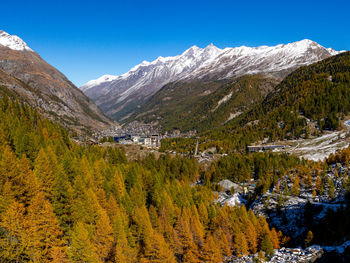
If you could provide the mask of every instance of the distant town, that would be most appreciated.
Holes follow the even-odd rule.
[[[93,134],[93,139],[89,139],[89,144],[97,144],[105,142],[115,142],[119,144],[129,145],[131,144],[136,145],[140,145],[151,148],[159,148],[161,144],[161,139],[165,138],[188,137],[186,138],[192,137],[196,135],[196,131],[190,131],[185,133],[181,133],[179,129],[174,129],[171,133],[167,132],[161,133],[160,129],[155,127],[152,123],[143,123],[136,121],[134,121],[126,125],[122,126],[111,127],[110,129],[98,132]],[[82,141],[82,140],[78,138],[75,139]]]

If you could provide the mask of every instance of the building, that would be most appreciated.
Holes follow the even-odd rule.
[[[151,147],[160,147],[160,140],[159,135],[155,134],[154,134],[152,135],[151,136]]]
[[[265,151],[277,149],[283,149],[286,147],[282,145],[258,145],[256,146],[247,146],[247,151],[250,152],[254,152]]]
[[[144,140],[144,145],[150,147],[152,146],[152,141],[150,137],[145,137]]]

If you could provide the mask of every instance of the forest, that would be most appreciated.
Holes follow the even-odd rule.
[[[57,124],[41,117],[37,111],[3,96],[0,102],[0,262],[221,262],[225,256],[246,254],[259,252],[262,257],[272,255],[274,248],[279,248],[286,240],[282,233],[270,228],[264,217],[258,216],[243,206],[232,208],[214,203],[215,196],[210,185],[198,185],[192,188],[189,183],[198,179],[201,171],[195,159],[163,155],[157,159],[151,155],[144,159],[136,161],[128,161],[123,151],[113,148],[80,145],[70,140],[69,133]]]

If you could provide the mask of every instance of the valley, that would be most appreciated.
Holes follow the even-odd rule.
[[[204,48],[193,46],[179,55],[159,58],[151,62],[145,61],[120,76],[105,75],[78,88],[64,75],[44,60],[19,37],[0,30],[0,262],[109,263],[154,263],[305,262],[331,262],[332,258],[346,263],[350,254],[350,136],[349,129],[350,95],[350,53],[326,48],[308,39],[273,46],[218,48],[211,44]]]

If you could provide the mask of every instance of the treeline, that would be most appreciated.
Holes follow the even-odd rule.
[[[284,240],[281,233],[269,228],[265,218],[254,215],[243,206],[235,208],[221,206],[213,202],[215,198],[211,189],[207,185],[190,187],[190,183],[199,177],[199,169],[196,160],[177,157],[173,159],[166,155],[156,159],[151,155],[142,160],[128,162],[123,152],[115,148],[104,148],[97,146],[82,146],[72,142],[67,132],[56,124],[44,119],[34,110],[25,105],[9,100],[5,97],[0,100],[0,262],[180,262],[222,262],[223,256],[243,255],[260,251],[260,254],[271,255],[274,248],[278,248]]]

